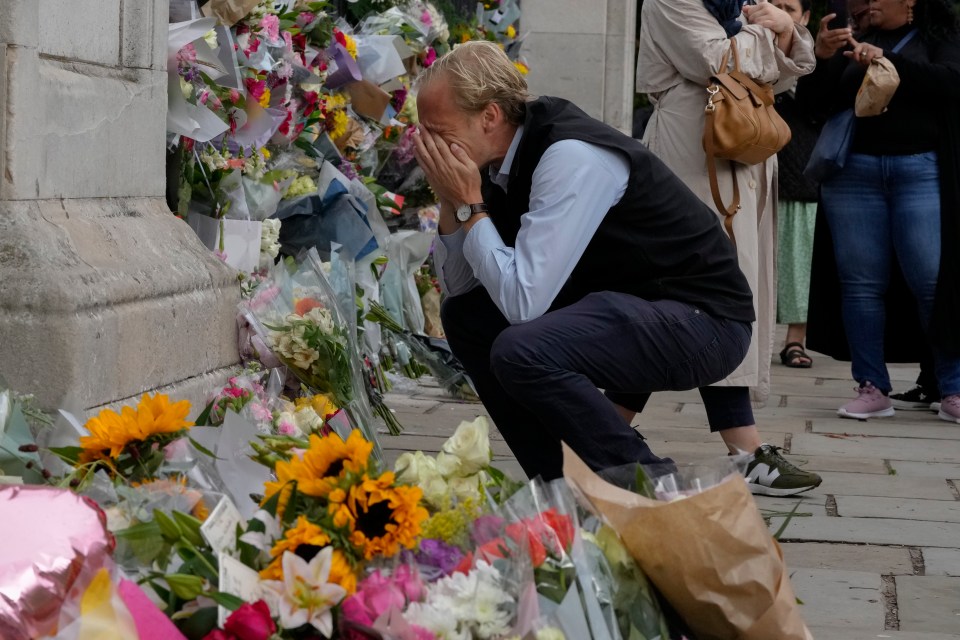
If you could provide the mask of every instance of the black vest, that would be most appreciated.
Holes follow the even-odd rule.
[[[533,172],[547,148],[560,140],[574,139],[616,150],[628,156],[632,172],[622,199],[609,210],[551,308],[566,306],[595,291],[613,291],[629,293],[648,300],[670,299],[689,303],[715,316],[748,322],[755,319],[750,288],[737,263],[736,250],[723,230],[717,215],[653,154],[638,141],[590,117],[570,102],[558,98],[542,97],[527,104],[523,134],[512,164],[507,193],[484,176],[483,194],[498,232],[507,246],[514,246],[522,215],[528,211]]]

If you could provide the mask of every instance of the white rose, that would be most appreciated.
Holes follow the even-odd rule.
[[[400,455],[397,459],[394,466],[395,477],[398,482],[411,485],[418,485],[420,481],[420,468],[432,465],[435,470],[436,462],[432,457],[426,456],[423,452],[419,450],[415,452],[407,452]]]
[[[397,482],[413,485],[422,489],[424,500],[431,506],[439,509],[447,506],[450,489],[438,469],[437,462],[434,458],[426,455],[421,451],[411,453],[403,453],[397,460],[395,464],[395,471]]]
[[[455,473],[461,476],[470,476],[489,466],[491,458],[488,423],[486,417],[480,416],[471,422],[461,422],[453,436],[446,441],[442,447],[442,453],[458,458],[460,463]],[[451,468],[450,460],[445,462],[444,467]],[[445,472],[445,477],[449,477]]]
[[[441,451],[436,458],[437,468],[440,474],[445,478],[449,478],[461,475],[460,470],[462,465],[462,461],[458,456],[445,453]]]
[[[423,492],[423,498],[426,503],[432,507],[439,510],[450,507],[450,488],[445,480],[439,473],[424,478],[419,485]]]
[[[481,500],[481,495],[479,487],[479,478],[476,474],[469,477],[455,477],[449,478],[447,482],[450,492],[461,502],[471,499],[475,504]]]
[[[297,426],[302,432],[307,433],[317,431],[323,426],[323,420],[311,406],[305,406],[295,411],[294,416]]]

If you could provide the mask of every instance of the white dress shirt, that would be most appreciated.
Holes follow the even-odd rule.
[[[533,173],[528,212],[522,215],[520,229],[513,248],[506,246],[490,218],[478,220],[467,234],[462,228],[451,234],[441,235],[435,249],[435,262],[441,284],[446,294],[454,296],[483,285],[494,302],[511,324],[519,324],[537,318],[546,312],[573,271],[607,212],[622,199],[630,174],[628,155],[582,141],[568,139],[552,144],[545,152]],[[516,133],[501,166],[489,168],[491,180],[506,191],[511,168],[523,131],[521,126]]]

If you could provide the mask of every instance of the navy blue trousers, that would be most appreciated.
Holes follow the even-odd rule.
[[[670,300],[650,301],[618,292],[597,292],[526,323],[511,326],[481,286],[465,294],[446,298],[441,309],[442,322],[450,347],[468,372],[486,409],[529,478],[540,476],[547,480],[562,476],[561,440],[565,442],[594,470],[632,463],[653,464],[670,461],[658,458],[619,414],[611,400],[630,408],[642,408],[652,391],[695,389],[721,380],[738,366],[747,352],[751,334],[750,324],[714,317],[690,305]]]

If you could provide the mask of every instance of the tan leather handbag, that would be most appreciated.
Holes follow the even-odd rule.
[[[721,63],[719,71],[711,77],[708,93],[703,140],[712,195],[718,211],[725,216],[724,225],[730,238],[735,242],[732,225],[733,217],[740,207],[740,198],[735,163],[750,165],[761,163],[775,154],[789,142],[791,135],[790,128],[774,109],[774,97],[771,85],[752,79],[741,72],[736,40],[731,37],[730,46]],[[716,169],[716,160],[730,160],[734,187],[733,200],[728,206],[723,203],[719,190]],[[733,55],[733,70],[727,71],[729,56]]]

